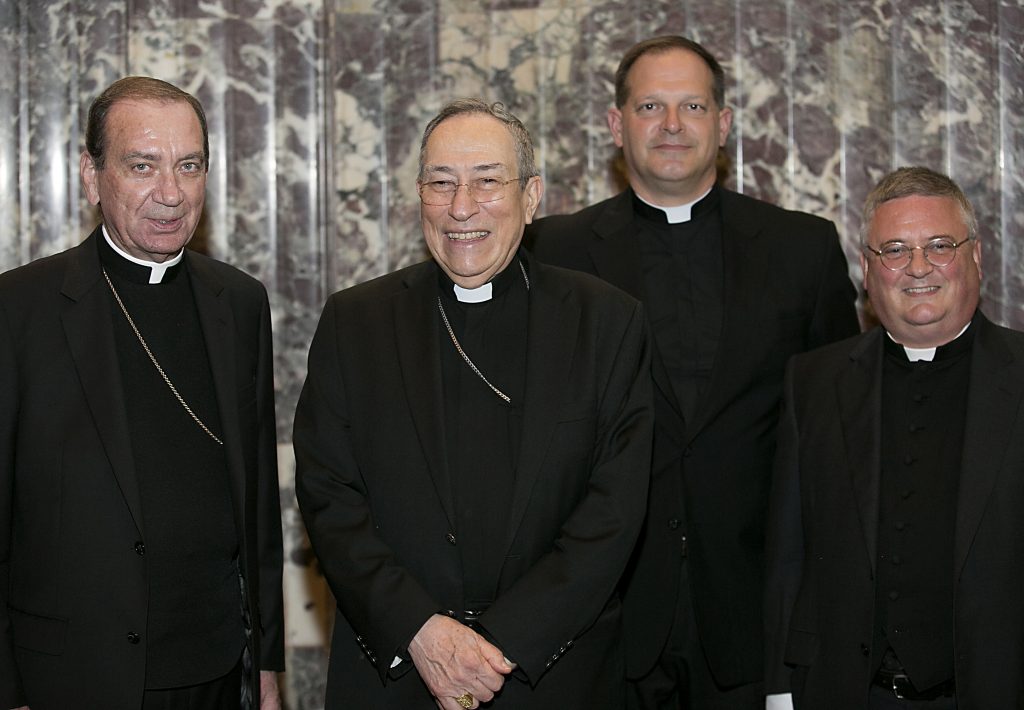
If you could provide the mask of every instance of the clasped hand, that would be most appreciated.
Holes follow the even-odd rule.
[[[442,710],[462,710],[462,706],[454,699],[468,693],[474,697],[473,708],[492,699],[503,685],[506,676],[514,667],[499,649],[470,628],[448,617],[434,614],[420,629],[410,644],[409,651],[418,672]]]

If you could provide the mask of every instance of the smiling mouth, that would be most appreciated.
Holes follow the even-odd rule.
[[[462,241],[466,241],[485,238],[489,233],[488,231],[473,231],[471,232],[446,232],[445,235],[449,240]]]
[[[921,286],[919,287],[909,287],[904,289],[904,292],[911,295],[921,295],[931,293],[938,291],[939,286]]]

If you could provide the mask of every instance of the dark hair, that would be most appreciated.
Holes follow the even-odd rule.
[[[536,168],[532,141],[528,131],[519,119],[508,111],[500,101],[490,104],[478,98],[460,98],[447,103],[427,125],[423,134],[419,156],[419,178],[423,177],[427,142],[433,131],[444,121],[455,116],[470,114],[481,114],[493,117],[505,125],[514,141],[520,185],[524,188],[528,179],[539,174]]]
[[[615,106],[621,109],[625,105],[630,93],[628,82],[629,71],[638,59],[646,54],[658,54],[674,50],[683,50],[692,52],[700,57],[707,65],[713,76],[712,94],[718,109],[724,108],[725,82],[724,71],[714,55],[697,42],[677,35],[664,35],[647,39],[631,47],[625,54],[619,64],[615,74]]]
[[[145,76],[129,76],[116,81],[109,86],[94,100],[89,109],[86,132],[86,149],[97,169],[103,169],[105,162],[106,133],[105,133],[107,118],[110,110],[117,102],[130,100],[153,101],[166,103],[185,102],[192,107],[200,123],[203,139],[203,156],[205,168],[209,170],[209,144],[207,122],[205,113],[199,101],[192,95],[165,81]]]
[[[861,244],[866,245],[871,222],[878,208],[887,202],[909,196],[942,197],[951,198],[957,203],[970,239],[975,239],[977,235],[977,219],[972,205],[958,184],[946,175],[922,166],[900,167],[883,177],[867,196],[864,206],[861,228]]]

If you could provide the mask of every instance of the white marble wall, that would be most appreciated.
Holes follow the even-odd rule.
[[[983,225],[986,311],[996,320],[1024,329],[1024,199],[1024,11],[1017,0],[683,0],[624,3],[610,0],[0,0],[0,109],[7,117],[0,127],[0,271],[75,244],[96,222],[78,186],[77,166],[87,105],[106,84],[125,73],[148,73],[176,83],[202,99],[210,118],[212,160],[207,211],[196,246],[263,279],[271,293],[275,331],[281,476],[286,536],[290,710],[320,708],[332,604],[306,542],[294,503],[289,425],[305,368],[305,353],[321,306],[328,293],[423,258],[413,183],[421,127],[447,98],[476,94],[508,105],[532,128],[548,189],[542,212],[570,211],[615,192],[614,152],[604,124],[615,64],[627,46],[654,33],[685,33],[718,54],[731,77],[726,94],[737,115],[729,146],[730,184],[741,191],[831,218],[839,225],[855,277],[860,203],[875,180],[897,164],[924,163],[954,175],[975,202]]]

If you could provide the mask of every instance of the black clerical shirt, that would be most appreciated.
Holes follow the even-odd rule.
[[[456,533],[462,558],[465,595],[464,610],[482,612],[494,600],[508,536],[508,511],[513,489],[522,429],[528,311],[528,292],[524,275],[526,261],[517,258],[492,280],[492,298],[480,303],[467,303],[457,300],[452,283],[439,268],[439,287],[442,305],[461,348],[488,381],[512,400],[506,404],[460,356],[439,315],[447,455],[456,513]]]
[[[116,301],[111,297],[111,314],[126,405],[128,426],[142,505],[142,539],[134,547],[146,565],[149,597],[146,643],[146,688],[155,689],[197,684],[223,675],[238,662],[244,641],[237,556],[238,545],[224,451],[186,412],[151,362]],[[220,417],[207,352],[185,262],[169,268],[160,283],[149,284],[150,268],[130,262],[115,252],[103,238],[98,241],[101,263],[150,349],[185,401],[214,434],[221,436]]]
[[[692,207],[690,221],[669,224],[665,212],[633,197],[634,224],[641,253],[644,299],[658,353],[666,368],[685,419],[691,422],[708,385],[718,348],[723,314],[723,287],[722,226],[719,189],[715,187]]]
[[[937,348],[933,360],[910,362],[903,347],[886,336],[882,386],[881,465],[876,587],[876,626],[874,636],[874,658],[888,669],[905,671],[916,688],[923,691],[953,677],[954,580],[952,573],[957,500],[970,373],[971,350],[975,327],[971,327],[950,343]]]

